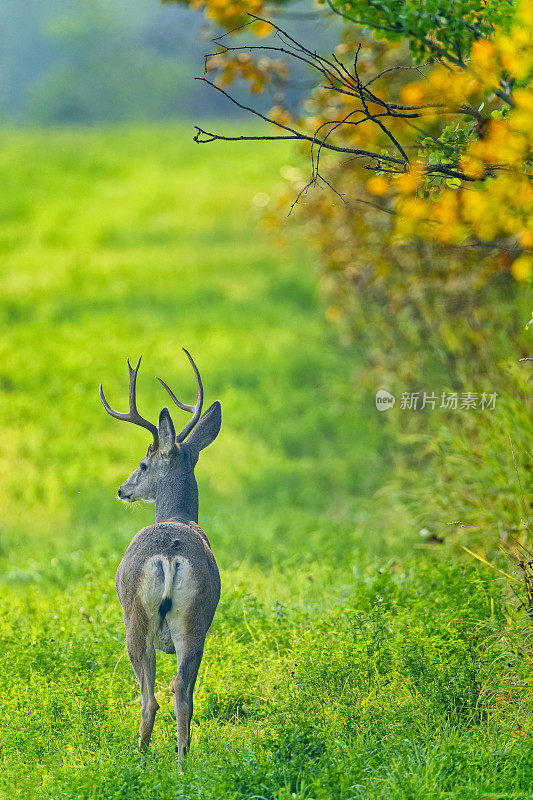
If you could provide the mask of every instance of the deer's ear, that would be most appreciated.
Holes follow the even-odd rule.
[[[197,424],[187,439],[187,443],[198,457],[199,452],[213,442],[220,430],[221,424],[221,405],[219,401],[215,401],[205,413],[201,417]]]
[[[168,408],[164,407],[161,411],[159,417],[158,429],[159,441],[159,452],[164,456],[168,456],[175,445],[175,430]]]

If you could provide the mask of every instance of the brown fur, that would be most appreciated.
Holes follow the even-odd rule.
[[[196,523],[164,522],[149,526],[136,533],[117,569],[116,582],[117,593],[127,619],[132,621],[139,632],[139,639],[145,639],[148,633],[148,621],[139,601],[139,591],[145,563],[151,556],[160,555],[169,559],[183,554],[190,563],[198,586],[197,600],[193,610],[194,617],[190,622],[191,629],[196,631],[196,636],[205,636],[211,624],[220,596],[220,579],[219,572],[206,535]]]

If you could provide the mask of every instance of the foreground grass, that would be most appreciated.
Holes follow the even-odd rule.
[[[174,666],[170,657],[159,659],[157,690],[159,713],[151,752],[144,767],[133,748],[139,713],[139,701],[123,646],[122,624],[114,598],[107,593],[108,580],[92,568],[73,590],[55,589],[46,598],[34,588],[11,600],[10,627],[3,625],[7,646],[2,684],[5,762],[2,781],[7,793],[46,798],[173,798],[177,797],[284,798],[419,798],[530,797],[532,750],[525,698],[516,691],[517,676],[524,683],[530,664],[516,664],[514,686],[501,672],[506,651],[499,640],[502,613],[492,587],[464,569],[432,565],[350,579],[349,573],[310,565],[306,569],[267,576],[253,570],[225,571],[225,590],[214,631],[209,638],[196,697],[194,743],[186,777],[177,776],[174,749],[174,723],[169,685]]]
[[[509,648],[510,626],[498,587],[473,566],[451,565],[427,549],[420,550],[409,518],[386,496],[372,497],[386,475],[388,446],[371,398],[359,396],[351,380],[354,353],[340,350],[319,311],[311,262],[305,252],[276,250],[257,230],[249,199],[258,191],[274,191],[280,167],[291,155],[276,147],[225,149],[196,148],[183,127],[2,135],[0,247],[3,274],[0,403],[5,426],[0,464],[2,603],[0,621],[3,649],[0,665],[1,790],[6,797],[51,798],[408,798],[531,797],[531,665]],[[194,389],[190,368],[176,347],[183,344],[198,358],[209,402],[219,396],[223,406],[223,433],[199,463],[200,516],[222,568],[223,598],[207,645],[196,698],[194,742],[186,777],[177,776],[173,747],[174,725],[169,685],[175,666],[171,657],[159,659],[157,691],[160,706],[152,750],[144,766],[134,750],[140,703],[124,647],[124,632],[113,584],[115,567],[133,532],[154,519],[152,507],[124,508],[113,495],[147,446],[143,431],[111,421],[100,407],[96,386],[103,379],[111,404],[124,406],[126,392],[125,356],[145,355],[139,381],[139,405],[153,419],[164,399],[152,375],[161,374],[184,400]]]

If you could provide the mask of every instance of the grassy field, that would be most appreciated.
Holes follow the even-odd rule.
[[[225,798],[290,800],[526,798],[533,797],[531,663],[509,646],[513,632],[499,584],[480,567],[421,545],[416,527],[387,485],[390,445],[372,397],[362,396],[352,378],[365,353],[340,347],[317,298],[313,260],[299,242],[284,251],[258,230],[252,200],[257,192],[275,193],[281,167],[291,161],[291,151],[275,145],[197,148],[183,126],[112,130],[1,133],[0,256],[2,262],[0,396],[3,425],[0,464],[1,527],[0,796],[43,800]],[[112,406],[125,407],[127,392],[126,356],[144,355],[138,390],[140,411],[153,420],[166,398],[153,376],[162,375],[184,401],[195,396],[194,379],[181,347],[191,350],[203,374],[207,405],[218,396],[223,408],[223,432],[199,463],[200,523],[208,533],[222,573],[223,595],[207,645],[196,694],[193,742],[186,776],[177,775],[170,681],[176,666],[171,655],[158,658],[157,697],[161,706],[148,759],[143,764],[134,750],[141,703],[125,650],[122,617],[114,589],[114,570],[133,533],[153,520],[153,506],[118,504],[115,490],[136,464],[149,442],[142,430],[109,419],[96,394],[101,379]]]

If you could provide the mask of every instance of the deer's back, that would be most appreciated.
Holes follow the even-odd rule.
[[[174,599],[169,616],[182,615],[195,618],[206,631],[212,620],[220,595],[220,579],[218,569],[206,535],[196,523],[164,522],[148,526],[137,533],[127,549],[117,571],[116,586],[118,595],[126,616],[140,603],[147,616],[147,621],[158,614],[161,602],[166,597]]]

